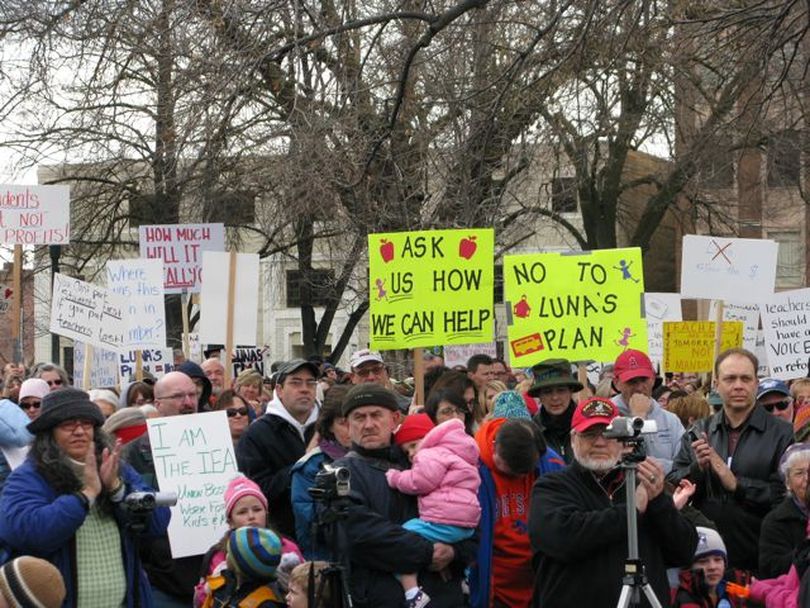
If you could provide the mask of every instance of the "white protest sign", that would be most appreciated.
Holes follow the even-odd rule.
[[[681,296],[685,298],[700,298],[730,300],[737,302],[757,302],[762,299],[762,295],[773,293],[775,285],[778,244],[771,240],[726,238],[710,236],[685,235],[683,239],[681,277]]]
[[[137,259],[108,261],[106,266],[108,287],[112,291],[125,297],[128,308],[128,321],[124,337],[124,346],[129,349],[164,348],[166,344],[166,337],[162,261],[155,259],[151,260],[139,258]]]
[[[202,280],[202,251],[223,251],[225,247],[225,234],[224,223],[209,224],[141,225],[139,229],[140,257],[152,259],[162,259],[164,264],[164,288],[166,293],[199,292]]]
[[[118,362],[119,354],[115,351],[99,348],[92,348],[93,361],[91,362],[89,388],[114,387],[119,385]],[[84,385],[83,379],[86,350],[85,344],[81,342],[74,342],[74,365],[73,382],[74,386],[83,389]]]
[[[53,244],[68,244],[70,235],[70,219],[69,186],[24,186],[0,185],[0,241],[4,244],[34,245]]]
[[[756,346],[757,334],[759,327],[759,306],[753,303],[745,304],[730,302],[724,302],[723,315],[723,321],[741,321],[743,324],[743,348],[753,352]],[[718,301],[713,299],[710,304],[709,319],[715,321]]]
[[[149,373],[157,379],[162,377],[167,373],[174,369],[174,361],[172,348],[163,348],[161,349],[145,349],[141,350],[142,371]],[[116,370],[124,383],[135,377],[136,369],[137,351],[127,351],[119,355]]]
[[[194,362],[201,363],[203,359],[203,352],[201,343],[199,337],[199,333],[193,332],[188,334],[189,347],[190,353],[189,359]]]
[[[201,292],[201,307],[199,331],[200,341],[207,344],[226,344],[230,254],[226,252],[204,251],[203,256],[203,274],[205,278]],[[255,254],[238,254],[236,263],[235,302],[233,336],[234,344],[255,345],[257,340],[258,303],[259,289],[259,256]]]
[[[783,380],[787,380],[807,376],[810,351],[810,289],[802,289],[772,294],[759,306],[765,339],[767,361],[771,372],[771,376]]]
[[[451,368],[458,365],[462,366],[466,366],[468,359],[475,354],[484,354],[497,359],[497,349],[495,341],[487,343],[455,345],[446,345],[444,348],[444,354],[445,366]]]
[[[220,539],[227,528],[224,494],[228,482],[238,474],[237,462],[225,411],[213,412],[147,419],[150,444],[159,487],[162,492],[175,492],[179,501],[173,508],[168,533],[173,558],[203,554]]]
[[[682,321],[681,298],[680,294],[651,292],[644,294],[644,302],[647,325],[648,355],[655,366],[663,360],[664,343],[663,334],[663,321]]]
[[[126,313],[124,299],[110,290],[57,273],[54,276],[50,324],[50,332],[114,351],[122,348]]]
[[[760,378],[771,377],[767,360],[767,353],[764,332],[758,329],[757,334],[755,347],[753,351],[758,360],[759,364],[757,375]]]
[[[231,360],[232,364],[232,377],[236,378],[240,372],[246,369],[254,369],[259,372],[262,376],[265,376],[265,356],[270,349],[266,346],[261,348],[257,347],[247,348],[236,348]]]

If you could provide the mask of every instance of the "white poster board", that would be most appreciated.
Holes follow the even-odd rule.
[[[647,322],[648,354],[654,366],[660,367],[663,356],[664,347],[663,326],[663,321],[682,321],[681,294],[654,292],[644,294],[645,313]]]
[[[123,347],[124,331],[127,316],[124,299],[107,289],[55,272],[51,305],[50,332],[96,346],[116,351]]]
[[[159,259],[163,260],[164,278],[164,289],[166,293],[199,292],[202,281],[202,251],[223,251],[225,247],[225,229],[222,223],[205,224],[145,225],[139,226],[140,258]]]
[[[221,538],[227,528],[224,494],[228,482],[238,475],[236,458],[225,411],[212,412],[147,419],[148,429],[157,480],[161,492],[177,492],[178,504],[171,508],[172,515],[168,530],[172,555],[175,559],[204,553]]]
[[[142,369],[158,379],[174,369],[174,361],[172,348],[163,348],[161,349],[145,349],[141,350]],[[130,381],[136,375],[136,369],[137,351],[127,351],[122,353],[118,357],[116,371],[120,376],[122,383]]]
[[[810,295],[810,289],[801,289],[773,294],[759,305],[764,335],[767,361],[772,377],[785,380],[807,376],[810,353]]]
[[[69,186],[56,186],[30,185],[26,186],[0,185],[0,242],[9,245],[25,245],[68,244],[70,235]]]
[[[743,348],[753,352],[756,347],[757,333],[759,329],[759,306],[754,303],[746,303],[748,304],[729,302],[724,302],[723,315],[723,321],[741,321],[743,324]],[[713,299],[710,304],[709,320],[715,320],[718,301]]]
[[[445,366],[451,368],[458,365],[466,366],[468,359],[475,354],[484,354],[493,358],[497,358],[497,349],[495,341],[487,343],[456,345],[446,345],[444,348],[444,356]]]
[[[230,253],[225,252],[204,251],[203,256],[203,274],[205,278],[201,292],[201,309],[199,329],[200,342],[207,344],[225,344],[227,336],[227,315]],[[235,302],[233,336],[234,344],[253,345],[257,343],[258,300],[259,294],[259,254],[237,254],[235,291],[236,295]]]
[[[778,244],[772,240],[728,238],[709,236],[686,235],[683,239],[680,295],[685,298],[705,298],[757,303],[766,294],[774,293]]]
[[[265,378],[265,370],[270,368],[266,365],[265,359],[269,351],[269,347],[265,346],[263,347],[239,348],[235,349],[231,359],[232,365],[232,377],[236,378],[240,372],[246,369],[254,369],[260,373]]]
[[[124,346],[129,349],[165,348],[166,344],[166,336],[162,260],[137,258],[128,260],[113,260],[106,263],[108,289],[125,297],[128,308],[128,320],[124,337]]]
[[[119,385],[118,361],[119,356],[118,352],[100,348],[92,348],[92,355],[93,359],[90,369],[89,388],[115,387]],[[85,344],[81,342],[74,342],[74,386],[83,390],[84,384],[83,379],[86,350]]]
[[[757,335],[755,348],[753,351],[758,360],[759,364],[757,375],[760,378],[765,378],[771,376],[769,367],[767,361],[767,354],[764,333],[762,330],[758,330]]]

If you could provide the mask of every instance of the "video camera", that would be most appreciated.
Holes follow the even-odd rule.
[[[123,504],[131,513],[148,513],[159,507],[170,507],[176,505],[177,501],[177,494],[174,492],[134,492],[127,495],[124,499]]]
[[[640,417],[615,417],[608,425],[603,435],[604,438],[611,439],[617,439],[621,441],[629,442],[637,438],[642,434],[649,434],[657,432],[657,425],[655,421],[645,420]]]
[[[324,464],[322,470],[316,474],[313,487],[309,488],[308,492],[315,500],[327,502],[337,498],[347,498],[351,490],[350,482],[351,478],[351,472],[348,468],[342,467],[336,467],[328,464]]]

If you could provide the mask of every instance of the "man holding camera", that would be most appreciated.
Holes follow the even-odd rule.
[[[715,364],[716,389],[723,401],[722,409],[712,416],[698,421],[684,437],[668,480],[677,485],[686,477],[698,486],[692,502],[715,523],[727,546],[729,566],[757,573],[758,566],[758,539],[763,518],[783,497],[785,488],[779,474],[780,457],[793,441],[792,425],[769,414],[755,403],[758,361],[752,353],[743,349],[730,349],[720,354]]]
[[[540,477],[534,487],[529,520],[529,532],[536,567],[534,606],[615,606],[621,593],[624,560],[628,557],[625,470],[619,465],[626,447],[619,439],[605,437],[606,428],[620,413],[611,400],[595,397],[579,403],[572,418],[571,439],[574,461],[568,468]],[[637,489],[635,494],[638,516],[638,548],[650,585],[662,604],[668,604],[669,590],[665,568],[690,563],[698,540],[695,528],[677,511],[671,497],[664,491],[664,471],[654,460],[646,458],[637,464]]]
[[[392,441],[392,436],[402,417],[396,396],[392,391],[375,384],[360,384],[350,389],[343,404],[342,414],[348,419],[353,449],[347,456],[334,462],[334,466],[347,468],[350,473],[350,502],[344,524],[350,545],[348,551],[351,567],[350,593],[356,608],[400,608],[403,603],[403,589],[395,577],[396,573],[419,572],[419,584],[431,598],[430,608],[453,608],[464,605],[461,583],[465,566],[474,559],[476,542],[468,541],[451,545],[431,542],[401,526],[405,521],[418,516],[416,499],[391,489],[384,473],[391,468],[403,469],[408,467],[407,457]]]

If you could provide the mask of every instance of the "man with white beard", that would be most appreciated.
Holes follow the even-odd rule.
[[[625,472],[620,463],[624,445],[617,440],[604,438],[605,427],[620,413],[611,400],[595,397],[579,403],[572,418],[571,439],[574,462],[565,469],[540,477],[534,486],[530,508],[529,533],[536,568],[534,606],[616,606],[621,591],[625,560],[628,554],[627,533]],[[637,506],[639,555],[646,568],[647,578],[660,602],[667,606],[670,592],[665,569],[690,564],[698,539],[696,529],[677,511],[670,495],[664,491],[664,470],[654,459],[647,458],[638,463],[636,500]]]

